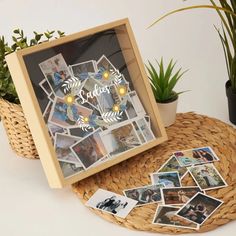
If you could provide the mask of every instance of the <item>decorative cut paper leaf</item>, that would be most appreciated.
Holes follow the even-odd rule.
[[[62,86],[64,89],[64,93],[66,93],[72,90],[72,89],[76,89],[76,88],[80,87],[81,83],[79,79],[75,77],[72,77],[66,81],[62,84]]]
[[[79,129],[80,128],[84,131],[88,132],[90,128],[91,130],[92,128],[88,122],[87,124],[84,120],[84,117],[83,116],[79,116],[79,119],[77,121]]]
[[[122,119],[121,117],[123,113],[123,111],[118,112],[110,111],[108,112],[106,112],[101,114],[104,121],[104,122],[109,123],[111,123],[116,122]]]

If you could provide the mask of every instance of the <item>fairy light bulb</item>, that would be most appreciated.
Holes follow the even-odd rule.
[[[75,99],[73,95],[70,94],[66,96],[65,99],[66,104],[71,105],[74,103]]]

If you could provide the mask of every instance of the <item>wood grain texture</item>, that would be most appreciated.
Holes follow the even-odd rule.
[[[221,160],[215,163],[216,167],[225,179],[229,186],[228,187],[216,190],[206,191],[209,195],[224,201],[224,203],[201,227],[199,231],[186,229],[153,225],[152,221],[158,204],[154,204],[136,208],[130,213],[126,219],[122,219],[96,210],[91,210],[96,214],[111,222],[131,229],[138,230],[169,234],[177,234],[198,232],[200,233],[210,231],[235,219],[236,219],[236,130],[232,127],[216,119],[205,116],[192,113],[177,114],[177,119],[175,124],[167,129],[168,141],[135,157],[110,168],[93,176],[79,182],[73,185],[73,190],[84,204],[99,187],[122,195],[122,190],[150,184],[151,182],[149,174],[158,170],[161,165],[169,158],[173,151],[182,150],[204,146],[211,146]],[[195,185],[193,180],[188,174],[183,180],[183,186],[190,185]]]

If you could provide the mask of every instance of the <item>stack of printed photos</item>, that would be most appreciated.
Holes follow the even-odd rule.
[[[40,63],[39,66],[45,78],[40,82],[40,86],[49,100],[47,107],[43,112],[43,116],[49,131],[64,177],[68,177],[98,165],[113,158],[117,158],[121,154],[156,139],[151,129],[150,118],[146,113],[144,108],[133,86],[108,59],[104,54],[98,61],[92,60],[68,66],[61,53]]]
[[[209,146],[199,148],[175,152],[173,154],[168,161],[164,163],[158,171],[150,174],[152,184],[147,186],[143,186],[136,188],[123,190],[124,196],[119,195],[100,189],[88,200],[87,206],[105,211],[123,218],[127,216],[134,207],[157,203],[157,209],[152,223],[157,225],[182,228],[187,228],[197,230],[223,203],[222,201],[210,196],[205,193],[209,190],[222,188],[228,185],[216,168],[213,163],[220,160]],[[195,186],[182,186],[182,180],[188,172],[191,175],[196,184]]]

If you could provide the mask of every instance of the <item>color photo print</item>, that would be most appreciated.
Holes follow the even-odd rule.
[[[155,136],[152,131],[150,117],[146,112],[135,90],[130,87],[134,88],[104,54],[97,60],[90,60],[70,65],[67,64],[61,53],[39,63],[39,67],[42,72],[43,77],[39,84],[42,93],[48,100],[48,104],[44,110],[43,115],[46,124],[60,164],[63,174],[66,178],[110,160],[112,158],[116,158],[121,154],[154,140]],[[155,195],[152,201],[156,198],[161,197],[159,192],[159,196]]]

